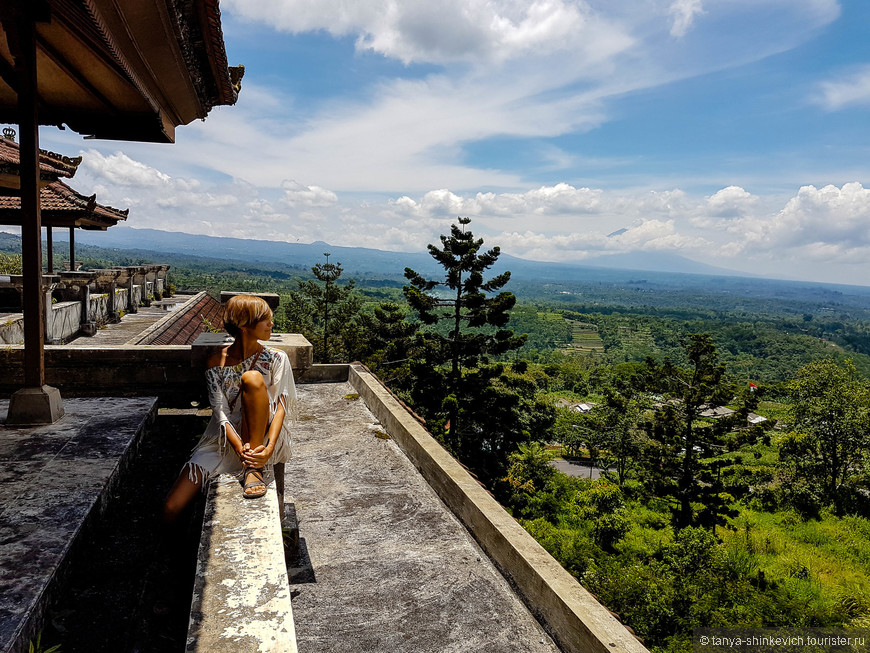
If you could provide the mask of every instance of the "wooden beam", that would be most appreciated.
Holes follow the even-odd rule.
[[[100,103],[109,114],[117,116],[118,112],[112,103],[87,79],[83,76],[82,71],[74,68],[66,58],[42,37],[37,36],[37,42],[43,53],[47,56],[73,81],[83,90]]]
[[[70,262],[69,260],[70,271],[75,271],[76,267],[75,266],[75,226],[71,226],[69,229],[69,254]]]
[[[53,241],[52,226],[46,226],[47,259],[47,270],[48,274],[52,274],[54,272],[53,263]]]
[[[45,386],[44,340],[45,342],[44,299],[42,288],[42,264],[39,177],[39,126],[37,102],[36,22],[33,16],[20,16],[18,22],[17,47],[14,53],[19,81],[18,105],[19,119],[20,147],[21,203],[24,218],[22,222],[22,259],[24,282],[23,305],[25,340],[25,386],[32,388]]]
[[[14,65],[9,63],[4,57],[0,56],[0,78],[17,94],[19,89],[17,74],[16,76]]]

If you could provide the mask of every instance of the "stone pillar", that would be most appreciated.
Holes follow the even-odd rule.
[[[93,318],[92,312],[90,308],[90,285],[84,282],[80,287],[82,307],[81,320],[80,328],[83,335],[90,336],[94,336],[97,330],[96,322]]]
[[[116,299],[115,295],[116,291],[116,281],[112,281],[108,283],[107,311],[108,315],[108,321],[112,323],[116,323],[120,321],[120,311],[116,307]]]

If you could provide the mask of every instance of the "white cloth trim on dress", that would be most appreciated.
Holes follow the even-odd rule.
[[[231,424],[238,434],[241,424],[241,402],[236,402],[231,411],[227,393],[238,395],[240,379],[249,358],[236,365],[210,367],[205,374],[212,411],[212,416],[200,441],[194,449],[189,463],[188,478],[196,483],[201,473],[203,480],[203,487],[214,473],[242,473],[244,468],[227,441],[227,424]],[[299,419],[298,401],[292,369],[287,355],[282,351],[267,347],[260,352],[256,361],[248,369],[259,371],[266,378],[269,397],[270,425],[280,403],[284,408],[284,418],[268,465],[290,461],[291,455],[291,425]]]

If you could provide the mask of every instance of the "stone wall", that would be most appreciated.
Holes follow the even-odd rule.
[[[20,314],[11,314],[3,317],[0,321],[0,344],[19,344],[23,343],[24,339],[23,316]]]
[[[65,301],[52,304],[46,331],[46,342],[61,343],[79,332],[82,321],[82,301]],[[5,317],[0,323],[0,344],[22,344],[24,340],[23,315],[18,313]],[[97,324],[104,324],[111,320],[108,309],[108,293],[96,293],[89,296],[89,314]],[[128,289],[116,289],[115,294],[115,311],[127,311]],[[138,295],[134,291],[134,297]]]
[[[45,350],[46,383],[59,389],[63,397],[120,396],[158,396],[162,406],[189,407],[195,402],[204,407],[208,406],[204,378],[204,358],[193,355],[191,345],[127,345],[92,347],[70,347],[46,345]],[[0,348],[0,397],[7,397],[22,387],[24,380],[23,370],[24,350],[23,345],[13,345]],[[315,366],[310,375],[317,382],[326,382],[340,376],[347,380],[347,365]],[[304,371],[294,369],[294,376],[301,382],[305,377]],[[306,360],[306,356],[290,354],[291,361]],[[312,346],[304,341],[308,350]]]
[[[97,293],[89,295],[89,303],[88,314],[95,323],[102,324],[106,323],[109,317],[108,312],[108,293]]]
[[[59,343],[78,333],[82,319],[82,303],[78,301],[68,301],[66,302],[59,302],[51,306],[52,309],[46,327],[46,341]]]
[[[139,346],[67,347],[45,346],[46,384],[59,388],[63,397],[112,396],[159,396],[165,405],[190,407],[192,400],[207,406],[202,368],[192,366],[190,346]],[[9,396],[23,385],[23,346],[0,347],[0,368],[5,371],[0,377],[0,396]]]

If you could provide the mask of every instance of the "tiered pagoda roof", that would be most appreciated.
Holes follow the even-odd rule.
[[[0,142],[0,188],[11,188],[18,189],[20,185],[20,146],[14,139],[14,130],[6,128]],[[70,158],[47,150],[39,149],[40,186],[62,178],[70,178],[74,176],[81,161],[81,157]]]
[[[86,196],[79,193],[58,179],[41,188],[40,195],[42,222],[43,226],[72,228],[76,227],[89,230],[105,230],[128,218],[129,209],[121,210],[108,206],[99,205],[96,201],[96,195]],[[21,199],[17,194],[4,193],[0,189],[0,224],[21,225],[22,220]]]

